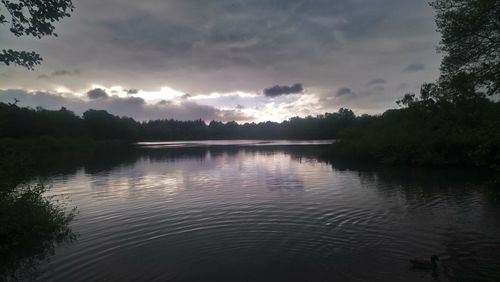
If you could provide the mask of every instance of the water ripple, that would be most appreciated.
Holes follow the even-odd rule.
[[[98,174],[81,173],[53,180],[52,194],[64,194],[79,208],[80,214],[73,223],[73,229],[81,235],[75,245],[60,247],[48,266],[52,270],[40,279],[58,281],[198,281],[203,280],[232,281],[239,280],[262,281],[335,281],[421,281],[422,277],[408,270],[408,259],[415,257],[426,258],[435,252],[441,254],[456,276],[468,277],[463,264],[468,261],[470,270],[486,271],[493,277],[500,277],[500,270],[495,268],[500,261],[500,227],[498,223],[500,208],[486,201],[480,192],[465,193],[460,189],[444,189],[411,183],[384,181],[372,175],[346,170],[335,170],[328,164],[294,158],[286,152],[249,152],[241,150],[231,154],[204,153],[201,159],[192,157],[168,158],[163,160],[142,158],[132,165],[120,167]]]

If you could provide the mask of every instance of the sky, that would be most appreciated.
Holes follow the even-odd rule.
[[[43,62],[32,71],[20,67],[0,65],[0,102],[20,101],[18,105],[51,109],[67,108],[79,114],[90,108],[106,110],[116,115],[133,117],[138,120],[169,119],[192,120],[196,119],[245,122],[280,121],[296,116],[316,115],[336,111],[342,107],[350,108],[357,114],[376,114],[397,106],[394,101],[408,92],[418,93],[421,83],[434,81],[438,77],[441,55],[435,51],[441,37],[435,30],[434,13],[427,1],[415,0],[216,0],[74,0],[75,9],[71,16],[55,24],[58,37],[31,38],[26,36],[17,38],[9,32],[8,25],[0,26],[0,40],[3,48],[36,51],[43,57]]]

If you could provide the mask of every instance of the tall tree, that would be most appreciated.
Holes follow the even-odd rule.
[[[10,25],[9,31],[18,37],[25,35],[40,38],[44,36],[57,36],[53,23],[60,20],[65,17],[69,17],[74,8],[72,0],[0,0],[4,7],[0,9],[0,24],[4,24]],[[40,55],[32,51],[18,51],[10,49],[3,49],[0,53],[0,62],[8,65],[13,64],[23,66],[31,70],[37,65],[41,63],[42,59]]]
[[[437,11],[436,20],[437,27],[442,36],[439,48],[445,55],[441,67],[441,80],[449,87],[464,79],[473,82],[474,89],[492,95],[500,93],[500,1],[496,0],[436,0],[430,4]]]

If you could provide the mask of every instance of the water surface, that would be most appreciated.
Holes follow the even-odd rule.
[[[455,171],[422,171],[413,169],[355,168],[319,158],[316,153],[318,146],[286,146],[291,142],[281,142],[275,146],[203,146],[189,146],[181,144],[143,144],[139,150],[88,162],[71,172],[66,171],[50,178],[53,187],[49,194],[66,196],[69,205],[78,206],[79,213],[71,226],[80,236],[75,244],[60,247],[47,265],[41,280],[62,281],[387,281],[500,281],[500,204],[492,194],[486,190],[473,172]],[[436,278],[426,272],[416,272],[410,269],[409,258],[427,258],[432,254],[439,254],[443,264]]]
[[[202,140],[200,141],[178,141],[156,142],[140,142],[136,143],[138,146],[152,148],[177,148],[181,147],[186,148],[201,147],[232,146],[240,147],[281,146],[301,146],[320,145],[324,145],[331,144],[335,140]]]

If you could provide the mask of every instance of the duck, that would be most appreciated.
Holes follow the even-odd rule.
[[[414,259],[410,260],[411,265],[412,263],[412,268],[416,270],[425,271],[436,271],[438,266],[437,262],[439,261],[439,257],[436,255],[432,255],[430,259],[430,261],[420,260]]]

